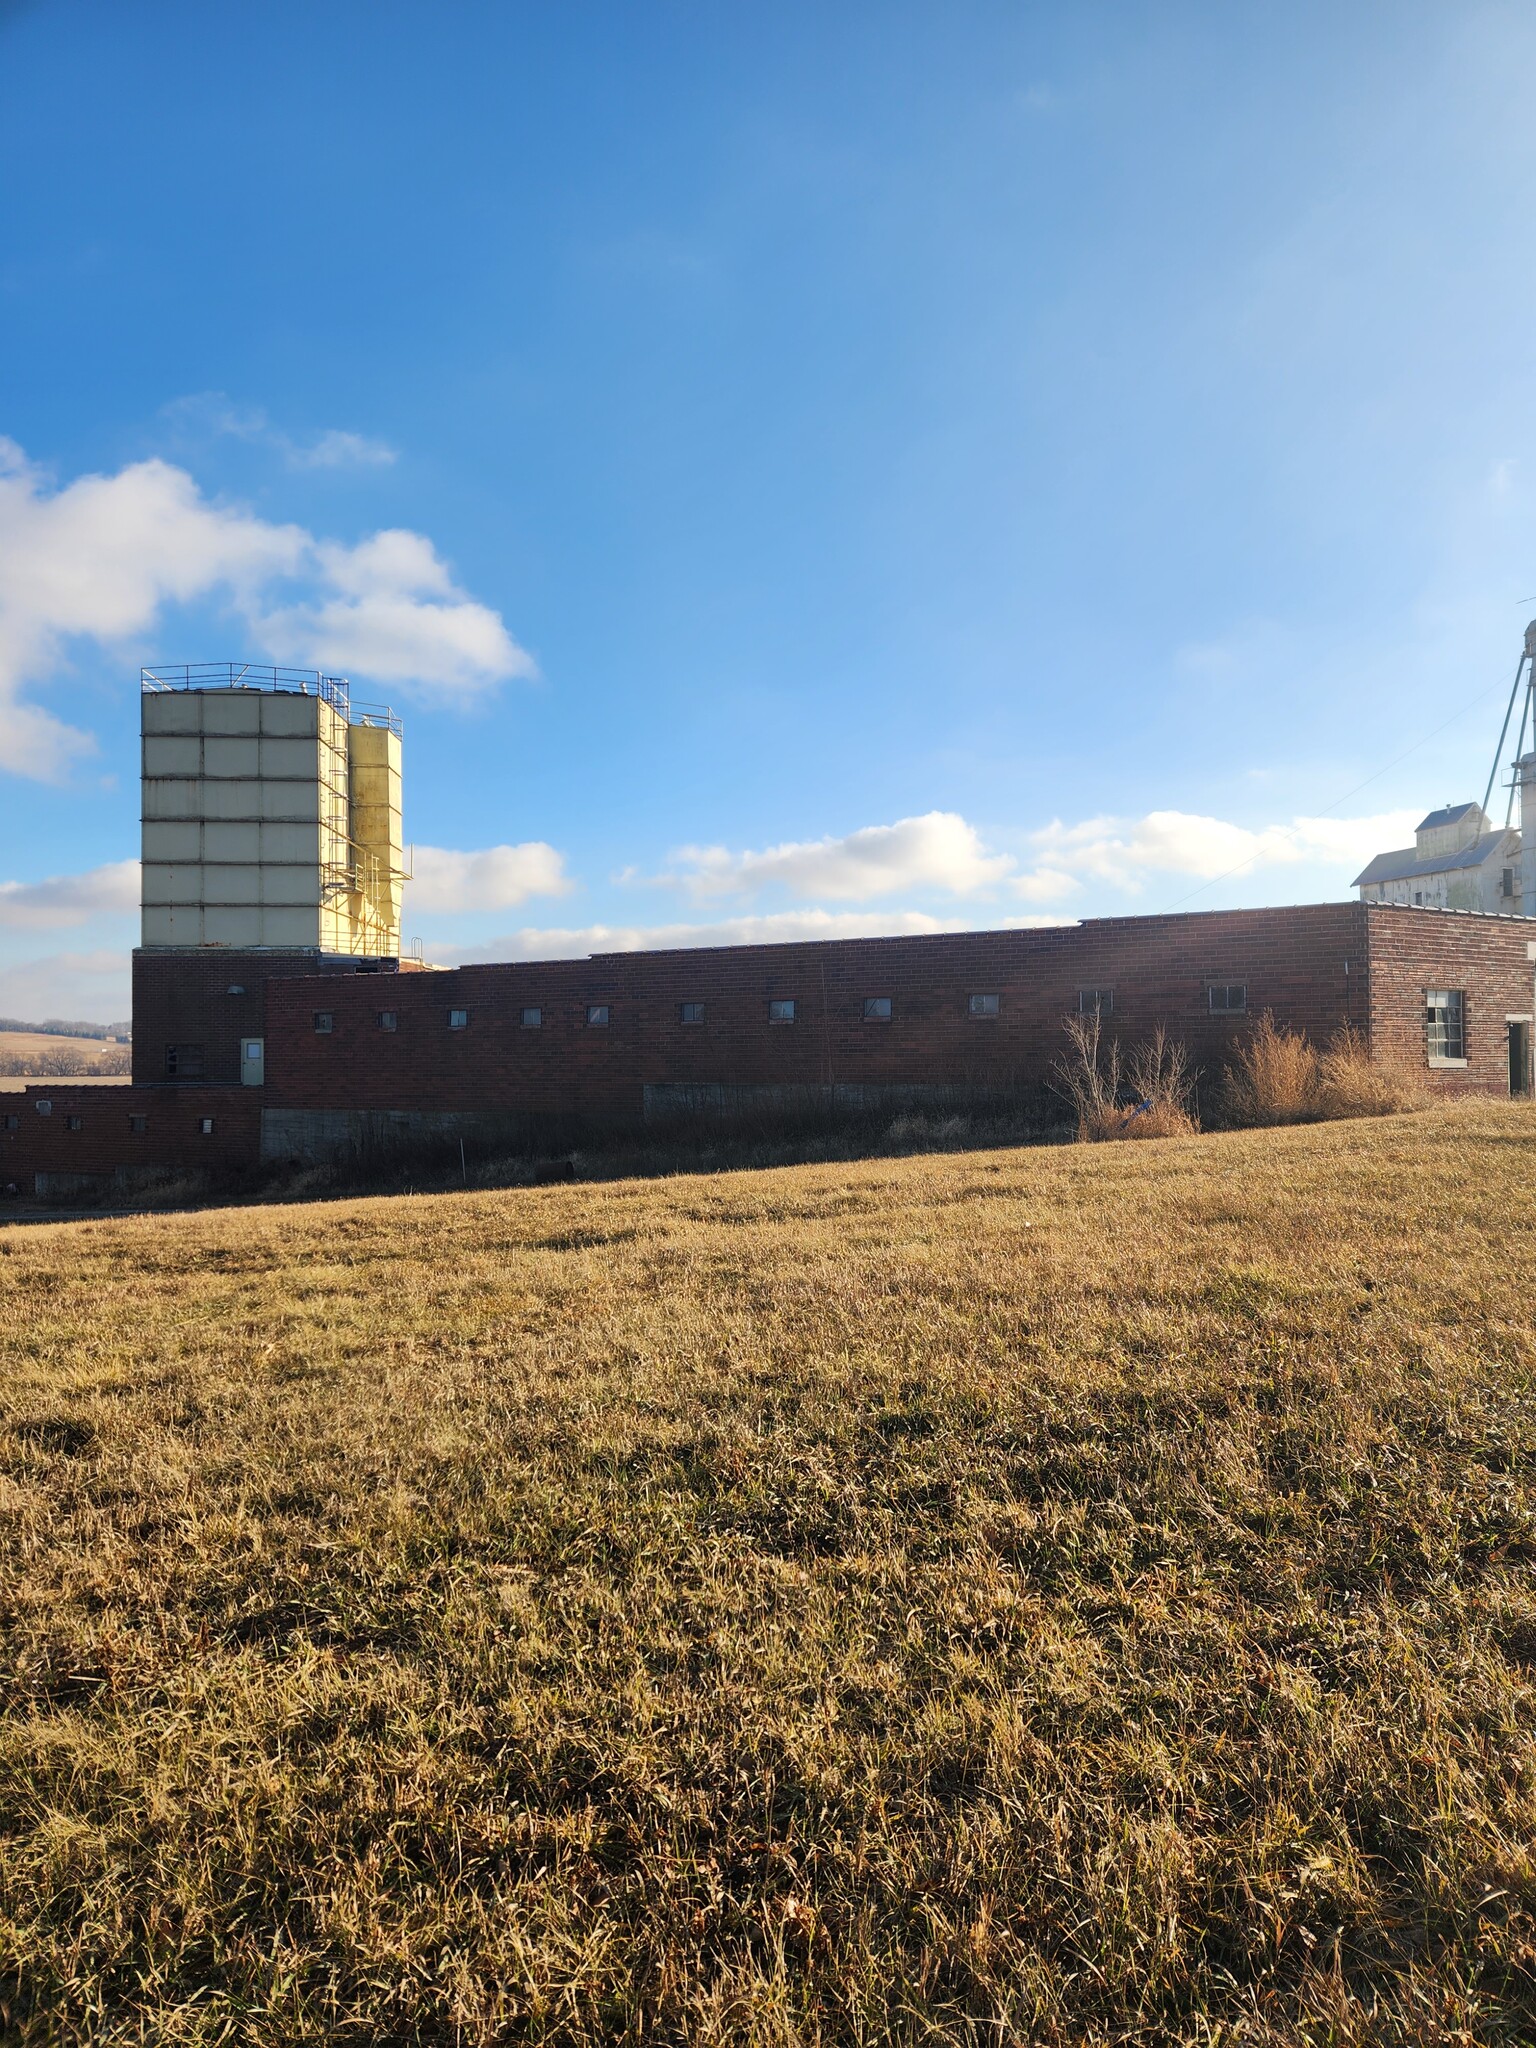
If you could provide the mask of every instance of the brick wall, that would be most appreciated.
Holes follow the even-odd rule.
[[[259,1147],[261,1090],[180,1087],[76,1086],[36,1083],[20,1093],[0,1093],[0,1187],[13,1182],[29,1193],[38,1174],[131,1174],[142,1170],[226,1168],[255,1160]],[[205,1135],[200,1124],[211,1117],[215,1129]],[[142,1116],[146,1128],[136,1132],[131,1120]],[[39,1101],[51,1105],[48,1115],[38,1113]]]
[[[638,1117],[646,1083],[841,1084],[1039,1088],[1063,1047],[1062,1022],[1084,987],[1113,990],[1110,1032],[1131,1044],[1162,1023],[1204,1062],[1220,1064],[1234,1038],[1262,1008],[1321,1041],[1346,1020],[1366,1026],[1364,907],[1350,904],[1096,921],[1072,928],[599,956],[587,960],[467,967],[448,973],[318,985],[312,980],[274,980],[267,996],[267,1104],[292,1108],[511,1109],[533,1114]],[[1248,1016],[1213,1017],[1207,992],[1211,983],[1247,985]],[[996,1018],[969,1015],[971,993],[998,995]],[[865,997],[890,997],[890,1022],[865,1021]],[[769,1022],[771,999],[795,1001],[794,1023]],[[589,1004],[610,1005],[606,1028],[585,1023]],[[703,1023],[682,1023],[682,1003],[703,1002]],[[448,1029],[449,1008],[468,1009],[467,1029]],[[521,1027],[523,1007],[543,1010],[540,1029]],[[379,1029],[379,1010],[395,1014],[396,1030]],[[333,1029],[316,1033],[315,1012],[329,1014]]]
[[[152,948],[135,950],[132,971],[134,1083],[157,1084],[167,1080],[166,1047],[173,1044],[203,1047],[202,1075],[190,1085],[234,1086],[240,1082],[240,1044],[243,1037],[265,1037],[265,989],[269,978],[355,972],[361,964],[354,959],[299,949],[242,952],[221,948]]]
[[[1437,1087],[1509,1093],[1507,1017],[1532,1016],[1535,969],[1528,951],[1536,925],[1529,920],[1399,906],[1365,905],[1369,931],[1371,1043],[1379,1055],[1396,1058],[1420,1071],[1426,1071],[1425,990],[1432,988],[1460,989],[1465,995],[1467,1068],[1430,1070],[1428,1077]]]

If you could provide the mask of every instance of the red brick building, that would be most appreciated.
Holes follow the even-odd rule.
[[[402,1145],[455,1135],[550,1143],[581,1127],[641,1124],[681,1116],[827,1114],[944,1100],[1043,1104],[1067,1014],[1098,1007],[1107,1032],[1129,1047],[1160,1025],[1214,1075],[1260,1012],[1321,1042],[1350,1024],[1380,1053],[1421,1066],[1438,1085],[1503,1094],[1529,1092],[1535,943],[1526,919],[1359,903],[1102,920],[1048,929],[591,956],[585,959],[401,973],[395,963],[298,952],[150,949],[135,955],[134,1084],[129,1090],[40,1086],[0,1099],[0,1183],[67,1192],[80,1178],[337,1156],[381,1142]]]

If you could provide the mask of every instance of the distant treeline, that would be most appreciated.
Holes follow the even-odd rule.
[[[104,1024],[56,1018],[35,1022],[0,1016],[0,1032],[28,1032],[52,1036],[128,1040],[131,1036],[131,1023],[125,1021]]]
[[[90,1075],[105,1076],[127,1075],[131,1070],[131,1049],[125,1044],[102,1046],[98,1052],[79,1045],[63,1043],[56,1047],[20,1052],[0,1046],[0,1075],[9,1078],[53,1078]]]

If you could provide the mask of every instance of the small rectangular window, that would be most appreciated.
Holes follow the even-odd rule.
[[[679,1007],[679,1019],[682,1024],[702,1024],[705,1019],[705,1005],[701,1002],[682,1002]]]
[[[318,1011],[313,1014],[313,1029],[318,1034],[330,1034],[334,1028],[334,1014],[328,1011]]]
[[[796,1013],[795,999],[771,999],[768,1004],[768,1016],[770,1023],[787,1023],[795,1021]]]
[[[391,1010],[385,1010],[377,1013],[377,1026],[381,1031],[394,1032],[398,1029],[398,1014]]]
[[[542,1009],[539,1005],[522,1008],[520,1021],[522,1029],[540,1029],[542,1025]]]
[[[1211,1014],[1239,1014],[1246,1012],[1246,984],[1223,984],[1208,986],[1208,1007]]]
[[[586,1022],[589,1027],[598,1028],[607,1027],[610,1022],[610,1006],[606,1004],[589,1004],[586,1010]]]
[[[1000,1011],[1000,996],[996,993],[971,993],[968,999],[968,1012],[972,1018],[988,1018],[998,1016]]]
[[[213,1117],[204,1117],[199,1120],[199,1131],[201,1135],[213,1135],[215,1128],[215,1123]]]
[[[1431,1063],[1439,1060],[1464,1061],[1466,1057],[1465,1009],[1464,992],[1459,990],[1427,990],[1425,994],[1426,1014],[1427,1056]]]
[[[1106,1016],[1111,1013],[1113,1005],[1113,989],[1080,988],[1078,992],[1078,1014]]]
[[[130,1113],[128,1117],[128,1125],[131,1133],[141,1135],[147,1133],[147,1115],[139,1113]]]
[[[1515,895],[1514,878],[1514,869],[1506,867],[1502,870],[1500,895],[1505,898],[1511,898]]]
[[[165,1071],[168,1077],[180,1079],[199,1079],[203,1077],[204,1067],[204,1047],[200,1044],[179,1043],[166,1046],[165,1052]]]
[[[892,1017],[892,999],[888,996],[874,996],[863,999],[863,1016],[866,1021],[890,1021]]]
[[[447,1022],[449,1030],[462,1030],[467,1029],[469,1018],[469,1011],[464,1008],[450,1008],[447,1013]]]
[[[64,1121],[66,1130],[79,1131],[83,1128],[83,1118],[77,1114],[66,1114]]]
[[[18,1131],[21,1126],[21,1117],[14,1113],[7,1113],[0,1120],[0,1127],[8,1131]]]

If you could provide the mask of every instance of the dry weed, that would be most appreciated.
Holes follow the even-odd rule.
[[[0,2032],[18,2044],[659,2044],[895,2048],[897,2043],[1506,2044],[1536,2039],[1536,1347],[1535,1110],[1506,1104],[1227,1138],[1217,1145],[952,1154],[716,1177],[406,1198],[0,1229]]]

